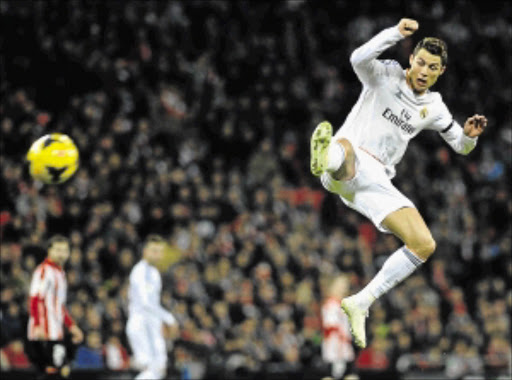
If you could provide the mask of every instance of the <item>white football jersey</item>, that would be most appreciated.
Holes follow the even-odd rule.
[[[363,86],[360,96],[342,126],[335,134],[336,139],[343,137],[348,139],[354,145],[360,147],[372,155],[385,165],[389,177],[393,177],[395,173],[394,167],[402,158],[410,140],[425,128],[437,131],[458,153],[467,154],[476,146],[477,138],[470,138],[464,135],[462,127],[456,122],[444,103],[440,94],[428,90],[422,95],[416,94],[407,84],[405,71],[398,62],[391,60],[382,61],[375,59],[385,50],[404,38],[396,26],[384,30],[353,52],[350,59],[354,69]]]
[[[152,320],[165,322],[167,324],[174,324],[176,321],[173,315],[162,307],[160,303],[161,291],[162,286],[160,274],[157,268],[151,265],[146,260],[140,260],[133,268],[130,274],[129,281],[129,317],[137,316]]]

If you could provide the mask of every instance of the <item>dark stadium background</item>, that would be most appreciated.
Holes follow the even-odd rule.
[[[371,342],[368,353],[386,358],[377,367],[366,360],[356,361],[361,378],[461,379],[484,374],[486,379],[511,378],[510,318],[512,303],[511,280],[511,89],[512,39],[511,4],[505,1],[365,1],[237,1],[1,1],[1,182],[0,205],[1,245],[1,317],[2,377],[31,378],[22,350],[27,318],[27,292],[32,270],[44,258],[44,241],[55,232],[68,235],[73,245],[68,266],[68,306],[88,337],[82,351],[99,360],[95,369],[76,361],[74,378],[125,378],[134,372],[104,360],[105,344],[130,354],[125,335],[127,274],[139,257],[140,241],[149,233],[161,233],[171,244],[163,277],[163,304],[177,316],[183,328],[169,351],[170,375],[174,378],[319,378],[327,373],[320,356],[321,334],[319,312],[325,279],[340,272],[349,275],[352,292],[361,288],[399,244],[395,238],[378,233],[373,226],[326,192],[309,172],[309,137],[316,123],[326,118],[339,127],[362,89],[349,64],[350,51],[404,16],[419,20],[420,30],[382,55],[406,65],[414,44],[425,35],[445,38],[449,47],[449,68],[435,86],[460,124],[473,113],[486,114],[490,124],[474,152],[466,157],[455,155],[436,133],[424,132],[414,140],[399,167],[394,182],[418,207],[432,230],[438,246],[435,255],[420,271],[384,297],[373,307],[367,327]],[[32,141],[51,130],[70,134],[80,149],[81,167],[73,179],[61,186],[40,186],[29,178],[24,156]]]

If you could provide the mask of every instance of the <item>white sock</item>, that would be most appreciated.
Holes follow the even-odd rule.
[[[409,276],[424,262],[416,255],[406,247],[403,246],[392,254],[385,262],[380,270],[370,282],[361,291],[357,293],[357,297],[362,307],[368,309],[375,300]]]
[[[339,169],[343,163],[345,159],[345,149],[341,144],[336,141],[332,141],[328,148],[327,157],[327,161],[328,161],[326,170],[331,172],[335,171]]]

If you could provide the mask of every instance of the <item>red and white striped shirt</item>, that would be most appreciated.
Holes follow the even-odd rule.
[[[64,325],[68,328],[74,324],[65,306],[67,289],[67,283],[65,273],[61,267],[47,258],[38,266],[34,272],[31,280],[29,305],[30,315],[28,325],[28,340],[61,340],[64,336]],[[41,326],[45,336],[37,338],[34,334],[34,327]]]
[[[330,363],[340,361],[350,362],[355,358],[348,318],[343,312],[340,307],[340,300],[334,297],[329,297],[323,304],[321,309],[323,337],[322,346],[322,354],[323,360]]]

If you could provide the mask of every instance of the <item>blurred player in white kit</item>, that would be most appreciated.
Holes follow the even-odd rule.
[[[418,21],[403,18],[396,26],[385,29],[352,53],[350,60],[356,74],[363,85],[361,95],[339,130],[332,136],[332,125],[328,122],[322,122],[316,128],[311,138],[311,170],[314,175],[320,177],[323,185],[327,190],[338,195],[345,204],[370,219],[380,231],[394,234],[405,244],[390,256],[376,275],[359,293],[343,300],[341,306],[349,318],[355,343],[362,348],[366,346],[365,319],[373,302],[411,274],[434,253],[436,244],[427,225],[413,203],[394,186],[391,181],[395,174],[395,165],[402,159],[409,141],[424,129],[435,130],[457,153],[466,154],[472,151],[487,125],[487,120],[482,114],[469,117],[462,128],[453,118],[439,93],[428,90],[446,70],[448,57],[446,43],[436,38],[424,38],[416,46],[409,59],[410,67],[403,71],[399,63],[392,60],[383,61],[376,59],[383,51],[412,34],[419,28]]]
[[[142,259],[133,267],[129,279],[129,317],[127,322],[126,331],[134,356],[136,367],[142,369],[135,379],[161,379],[165,377],[167,370],[167,351],[163,331],[164,324],[177,328],[177,322],[173,315],[162,307],[160,301],[162,285],[161,276],[156,266],[163,257],[165,242],[163,238],[157,235],[149,235],[143,245]]]

